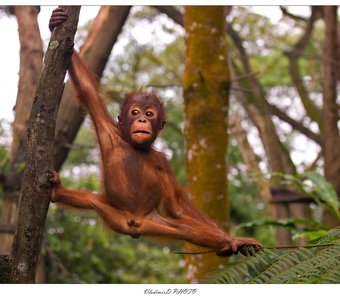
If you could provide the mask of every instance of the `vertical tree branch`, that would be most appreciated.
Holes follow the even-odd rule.
[[[4,175],[5,180],[4,185],[4,205],[1,212],[0,223],[16,224],[18,211],[20,190],[22,182],[22,172],[18,171],[19,167],[24,162],[26,137],[26,128],[30,113],[37,84],[42,67],[43,51],[43,47],[38,22],[39,7],[35,6],[14,6],[12,10],[17,19],[20,44],[20,64],[18,90],[15,108],[15,119],[12,125],[13,129],[13,137],[11,146],[9,153],[10,166],[8,171]],[[0,253],[9,253],[11,248],[14,233],[0,233]]]
[[[325,175],[326,179],[330,181],[340,196],[340,139],[338,126],[339,118],[339,109],[336,100],[337,100],[336,79],[337,65],[333,62],[336,62],[337,48],[337,6],[326,6],[324,9],[325,31],[325,38],[323,48],[323,107],[324,129],[324,157],[325,161],[324,166]]]
[[[338,147],[339,137],[339,132],[337,124],[339,120],[339,110],[336,101],[337,97],[336,84],[336,72],[337,66],[333,63],[336,61],[336,57],[337,17],[336,18],[337,7],[328,7],[324,7],[324,17],[326,26],[325,31],[325,38],[323,48],[323,103],[324,111],[323,109],[325,124],[325,167],[325,173],[328,180],[336,179],[338,181],[340,176],[334,177],[333,171],[326,169],[334,165],[337,155],[339,159],[339,151]],[[338,173],[340,175],[339,170]]]
[[[15,119],[13,125],[13,139],[10,151],[10,159],[14,168],[24,161],[24,145],[26,141],[26,136],[25,131],[32,105],[36,87],[42,66],[43,52],[43,47],[38,22],[39,7],[33,6],[14,6],[14,13],[17,19],[20,44],[20,65],[18,90],[15,108]]]
[[[65,74],[70,62],[73,46],[74,35],[77,28],[80,7],[64,6],[64,10],[69,16],[67,21],[53,32],[44,60],[44,65],[36,92],[28,126],[28,137],[26,153],[26,168],[24,174],[20,207],[19,208],[18,224],[10,257],[10,282],[27,283],[32,283],[34,280],[43,234],[46,217],[50,200],[51,187],[49,182],[50,176],[49,170],[53,169],[53,162],[51,158],[53,154],[55,124],[61,97],[63,91]]]

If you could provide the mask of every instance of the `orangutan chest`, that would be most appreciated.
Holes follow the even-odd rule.
[[[163,196],[163,178],[163,168],[153,162],[152,158],[148,157],[143,153],[131,153],[121,157],[121,159],[113,161],[109,172],[113,179],[108,181],[111,185],[105,189],[109,200],[115,207],[127,210],[133,213],[138,213],[142,214],[147,213],[158,206]],[[117,172],[112,172],[112,170],[117,170]]]

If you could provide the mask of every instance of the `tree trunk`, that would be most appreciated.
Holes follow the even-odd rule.
[[[50,200],[51,187],[49,180],[51,175],[49,171],[54,167],[51,158],[53,151],[55,126],[57,114],[64,86],[64,80],[73,49],[73,41],[77,26],[80,7],[63,6],[63,8],[69,17],[63,26],[55,29],[53,33],[45,55],[44,64],[29,120],[26,159],[26,168],[24,174],[21,200],[19,210],[18,223],[10,258],[10,282],[17,283],[30,283],[34,281],[47,213]]]
[[[128,16],[130,10],[130,6],[102,6],[97,16],[90,27],[89,33],[83,45],[80,50],[80,56],[88,67],[96,74],[98,78],[101,78],[113,46],[117,39]],[[65,87],[57,120],[55,144],[55,158],[54,169],[59,170],[67,157],[69,149],[66,145],[72,144],[80,127],[84,121],[85,115],[84,111],[78,102],[70,82],[68,82]]]
[[[39,7],[35,6],[15,6],[13,10],[18,22],[18,29],[20,44],[20,63],[18,91],[15,108],[15,119],[13,125],[13,139],[9,153],[10,167],[9,171],[5,175],[6,181],[4,185],[4,206],[1,213],[0,223],[5,224],[16,224],[17,216],[17,209],[19,201],[21,182],[22,184],[22,172],[18,170],[24,162],[25,151],[24,147],[26,140],[26,128],[33,101],[38,78],[42,67],[43,47],[37,19],[39,11]],[[9,254],[13,239],[13,233],[0,233],[0,253]]]
[[[282,120],[290,124],[294,129],[299,131],[304,134],[309,138],[322,145],[322,138],[298,122],[289,117],[287,114],[268,102],[265,97],[265,94],[259,82],[253,74],[249,64],[245,49],[242,45],[242,41],[235,31],[229,25],[228,31],[233,39],[235,44],[239,51],[242,63],[245,70],[245,74],[249,74],[249,80],[241,80],[248,83],[246,90],[253,90],[255,96],[244,93],[237,80],[233,82],[236,88],[235,92],[238,99],[243,99],[241,103],[247,112],[249,118],[259,130],[260,134],[268,159],[268,164],[270,171],[275,172],[295,174],[295,167],[291,160],[288,152],[278,138],[274,125],[271,119],[271,115],[276,115]],[[297,207],[292,204],[290,208],[278,206],[272,207],[272,214],[274,217],[281,216],[297,216],[301,217],[301,207]],[[183,26],[181,15],[179,11],[171,7],[164,6],[162,7],[155,7],[161,12],[166,14],[178,24]],[[289,232],[284,229],[279,229],[277,235],[278,245],[284,245],[291,244],[292,240]],[[306,206],[303,207],[303,215],[307,217]],[[226,15],[229,12],[231,7],[226,7]],[[234,78],[244,75],[237,73]],[[263,197],[268,198],[268,192]]]
[[[337,97],[336,83],[338,66],[336,65],[337,45],[337,6],[324,6],[325,38],[323,48],[323,108],[324,130],[324,170],[326,179],[331,182],[336,191],[340,196],[340,141],[339,130],[337,125],[339,121],[339,108],[336,101]],[[338,224],[328,215],[326,219],[327,225],[334,226]]]
[[[227,153],[228,135],[227,131],[229,102],[229,86],[230,78],[228,68],[228,56],[225,38],[225,24],[223,7],[185,7],[184,21],[186,32],[186,52],[185,69],[183,81],[186,121],[185,131],[186,141],[187,183],[195,205],[207,214],[226,230],[229,228],[229,206],[227,188],[227,163],[226,159]],[[218,257],[214,254],[210,255],[202,255],[189,256],[187,260],[188,280],[192,282],[200,278],[209,270],[222,264],[226,260]],[[197,246],[190,245],[187,250],[197,250]]]
[[[13,139],[10,151],[10,159],[15,168],[24,161],[24,147],[26,140],[26,127],[29,117],[38,80],[42,68],[43,48],[37,17],[38,19],[39,8],[35,6],[15,6],[14,13],[17,19],[20,44],[20,65],[18,91],[15,109],[15,119],[13,125]]]
[[[301,123],[295,120],[290,117],[283,111],[282,111],[275,106],[267,102],[268,109],[271,115],[274,115],[278,117],[283,121],[289,124],[296,130],[305,135],[310,139],[314,141],[320,145],[322,144],[322,138],[317,134],[313,132],[308,128]],[[182,22],[183,17],[180,11],[173,7],[169,6],[155,6],[156,9],[162,13],[166,14],[170,18],[179,25],[183,26],[183,20]],[[227,16],[230,12],[232,7],[230,6],[225,6],[225,15]],[[338,33],[339,37],[338,42],[340,45],[340,34]],[[340,50],[338,50],[338,55],[340,59]]]

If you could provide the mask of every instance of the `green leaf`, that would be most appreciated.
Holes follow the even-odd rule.
[[[222,270],[217,271],[212,275],[202,280],[203,283],[281,283],[340,283],[340,226],[329,231],[321,237],[308,243],[304,246],[288,249],[264,249],[252,257],[248,257],[235,264],[226,265]],[[247,270],[246,275],[243,270]],[[240,273],[245,275],[240,277]]]
[[[322,176],[316,172],[308,172],[304,173],[305,177],[310,180],[313,184],[313,189],[318,195],[322,200],[326,202],[332,210],[335,216],[340,220],[340,215],[339,211],[340,205],[337,194],[335,190],[331,184]]]
[[[325,230],[320,230],[316,231],[308,231],[300,233],[297,233],[292,236],[292,237],[294,240],[299,238],[303,238],[314,239],[318,238],[324,235],[327,231]]]

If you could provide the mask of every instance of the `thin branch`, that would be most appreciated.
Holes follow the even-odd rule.
[[[261,73],[258,71],[256,72],[254,72],[242,75],[243,76],[238,76],[234,78],[231,79],[230,82],[240,81],[244,79],[247,79],[254,76],[257,76]]]
[[[165,89],[163,88],[178,87],[182,87],[182,84],[177,83],[161,84],[151,84],[153,83],[146,85],[146,87],[156,88]]]
[[[183,16],[181,12],[177,9],[172,6],[154,6],[154,8],[155,8],[162,13],[166,14],[166,15],[179,25],[184,26],[183,21]]]
[[[254,94],[254,91],[252,89],[244,88],[239,86],[235,87],[236,86],[231,86],[230,88],[231,90],[240,91],[251,94]]]
[[[304,126],[299,122],[289,116],[284,112],[281,110],[276,106],[272,104],[268,103],[268,106],[271,113],[272,114],[278,117],[283,121],[287,123],[292,126],[292,128],[298,131],[315,142],[321,146],[322,146],[323,142],[322,138],[319,134],[315,133],[308,128]]]
[[[307,21],[305,32],[297,42],[291,49],[284,52],[289,60],[289,71],[292,78],[292,83],[294,84],[306,111],[313,121],[317,122],[321,131],[323,127],[322,116],[321,112],[310,98],[307,89],[306,89],[301,76],[298,61],[301,57],[303,51],[309,42],[314,29],[314,25],[317,18],[317,9],[312,8],[312,12],[310,17]]]
[[[289,12],[287,8],[283,6],[280,6],[280,9],[283,15],[284,16],[294,20],[294,21],[298,21],[307,22],[307,18],[301,16],[295,15],[290,12]]]
[[[296,245],[276,246],[265,246],[259,251],[263,250],[270,249],[291,249],[308,248],[325,247],[329,247],[337,245],[334,243],[328,243],[326,244],[306,245]],[[181,251],[177,251],[173,252],[173,254],[194,255],[205,254],[217,252],[214,250],[207,250],[205,251],[199,251],[191,252]]]
[[[320,151],[319,152],[317,156],[311,164],[305,168],[305,172],[315,170],[317,166],[317,163],[323,155],[323,151],[322,150]]]
[[[269,113],[278,116],[282,120],[286,122],[292,126],[296,130],[300,132],[320,145],[322,145],[322,140],[320,136],[304,126],[299,122],[290,117],[284,112],[282,111],[274,105],[269,103],[263,93],[264,92],[259,92],[260,95],[256,95],[258,96],[262,95],[262,101]],[[251,71],[249,62],[247,58],[247,55],[242,45],[242,41],[238,34],[233,29],[230,24],[227,27],[230,35],[234,41],[234,43],[238,50],[240,54],[241,60],[245,70],[246,74],[249,75],[254,74]],[[237,89],[243,89],[243,87],[237,86]],[[303,43],[298,43],[299,47]],[[233,85],[231,89],[235,89]],[[249,78],[254,79],[253,76]],[[259,86],[256,83],[255,86]],[[257,88],[258,91],[261,88]],[[246,92],[250,92],[247,89]]]
[[[307,18],[293,14],[294,13],[289,12],[287,8],[283,6],[280,6],[281,11],[283,15],[284,16],[290,18],[295,21],[306,22],[306,23],[308,22],[308,18]],[[322,17],[322,6],[311,6],[311,9],[316,11],[314,12],[318,13],[316,15],[318,19]]]
[[[231,113],[229,117],[229,127],[232,134],[236,141],[246,165],[248,174],[257,174],[262,176],[257,176],[257,178],[262,178],[263,174],[259,166],[259,162],[252,148],[249,143],[248,139],[247,132],[242,126],[240,117],[235,113]],[[271,199],[271,195],[268,183],[261,180],[255,180],[259,193],[263,201],[268,204]]]

